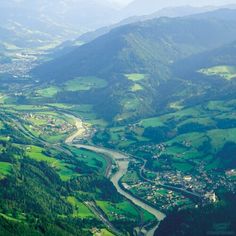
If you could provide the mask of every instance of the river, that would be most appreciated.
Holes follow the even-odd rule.
[[[80,138],[84,134],[86,130],[83,126],[83,122],[78,118],[70,115],[70,117],[74,119],[77,130],[74,134],[67,138],[66,142],[68,145],[72,145],[77,147],[78,148],[82,148],[98,153],[105,155],[113,159],[118,167],[118,171],[111,177],[111,181],[119,193],[129,200],[134,204],[149,212],[150,213],[155,216],[158,221],[158,223],[151,229],[144,234],[148,236],[153,236],[155,232],[159,225],[160,220],[161,221],[166,217],[165,214],[159,211],[150,205],[147,204],[125,191],[120,187],[119,182],[123,176],[127,173],[129,162],[133,158],[117,151],[112,150],[101,147],[98,147],[89,145],[77,144],[73,144],[73,140],[78,137]]]

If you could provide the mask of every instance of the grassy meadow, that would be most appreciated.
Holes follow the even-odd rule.
[[[204,74],[208,76],[219,76],[219,77],[224,79],[229,80],[236,78],[236,67],[234,66],[228,66],[222,65],[220,66],[216,66],[214,67],[201,69],[199,72]]]
[[[67,81],[65,84],[65,90],[68,91],[73,91],[71,92],[80,91],[87,91],[93,89],[98,89],[103,88],[107,86],[107,82],[104,80],[96,77],[92,77],[92,76],[90,77],[79,77],[72,80]]]

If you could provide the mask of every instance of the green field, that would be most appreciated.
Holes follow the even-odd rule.
[[[66,137],[74,131],[73,122],[74,122],[71,118],[59,113],[53,109],[54,104],[50,104],[50,107],[44,106],[25,105],[19,106],[12,105],[10,106],[3,106],[14,120],[21,125],[25,132],[26,136],[30,134],[29,138],[35,137],[35,141],[46,142],[52,145],[57,144],[65,140]],[[52,147],[53,148],[44,148],[39,145],[20,145],[16,144],[17,148],[23,149],[27,157],[38,162],[45,162],[55,169],[63,181],[67,181],[74,177],[80,176],[83,171],[87,173],[95,172],[101,174],[106,174],[107,160],[103,156],[88,151],[72,148],[72,152],[77,160],[75,163],[64,160],[56,157],[62,154]],[[70,106],[62,104],[55,104],[55,107],[63,109],[71,109],[72,111],[77,110],[77,111],[85,114],[87,113],[91,114],[91,106],[87,105],[80,105]],[[106,122],[100,119],[95,119],[92,116],[92,119],[88,121],[90,125],[105,126]],[[9,138],[1,135],[0,140],[8,142]],[[4,122],[0,121],[0,130],[5,129]],[[18,115],[22,119],[18,121]],[[79,168],[81,163],[81,170]],[[17,130],[18,126],[16,126]]]
[[[132,171],[128,172],[127,173],[127,174],[122,177],[122,182],[126,183],[130,185],[133,184],[137,184],[140,179],[137,172],[134,171],[130,172]]]
[[[175,169],[185,172],[189,172],[193,170],[193,163],[199,163],[201,160],[206,162],[205,168],[210,169],[218,168],[220,163],[218,159],[214,160],[215,157],[227,142],[231,142],[236,143],[236,126],[235,110],[236,100],[227,100],[225,101],[213,101],[200,105],[191,107],[174,112],[151,118],[143,119],[133,125],[113,127],[109,129],[109,140],[115,148],[118,148],[124,151],[130,152],[140,157],[163,155],[167,155],[171,160],[171,166]],[[152,140],[151,136],[144,136],[147,129],[153,129],[152,134],[158,133],[163,129],[166,136],[162,143],[165,149],[159,150],[155,147],[156,142]],[[163,164],[158,160],[153,160],[152,167],[156,170],[162,169]],[[134,173],[130,179],[123,178],[126,180],[135,181],[136,177]],[[233,124],[231,128],[223,127],[230,122]],[[136,151],[137,148],[141,148],[146,151]]]
[[[174,162],[172,166],[178,170],[183,172],[187,172],[191,171],[194,167],[191,165],[187,163]]]
[[[185,107],[181,104],[182,102],[181,101],[177,101],[177,102],[170,103],[169,106],[170,108],[176,110],[180,110],[184,108]]]
[[[49,98],[55,96],[60,90],[61,89],[55,86],[52,86],[42,89],[36,91],[36,94],[39,96]]]
[[[211,141],[214,150],[216,151],[220,150],[223,146],[225,142],[235,142],[236,144],[236,128],[231,128],[233,129],[223,129],[225,130],[218,129],[212,130],[208,132],[209,137],[211,138],[212,142]]]
[[[141,104],[140,101],[141,98],[140,98],[133,93],[133,94],[125,96],[121,101],[122,112],[121,112],[116,116],[115,120],[119,122],[125,120],[126,120],[133,116],[139,109]]]
[[[135,111],[136,108],[140,106],[140,104],[138,98],[134,97],[132,98],[127,98],[123,100],[122,104],[124,108],[124,110],[129,111]]]
[[[47,163],[56,170],[60,177],[63,181],[67,181],[72,178],[76,176],[79,176],[79,174],[72,169],[75,169],[75,166],[68,164],[65,161],[59,160],[53,157],[45,155],[43,152],[45,149],[35,146],[28,146],[24,149],[26,150],[26,155],[30,158],[36,160],[34,161],[42,162],[40,161],[45,162]],[[54,151],[56,155],[58,153]]]
[[[107,82],[105,80],[95,77],[89,76],[91,77],[79,77],[69,81],[65,83],[65,90],[68,91],[85,91],[93,89],[99,89],[103,88],[107,86]]]
[[[106,229],[101,229],[100,234],[99,232],[100,236],[114,236],[114,234],[113,234]]]
[[[73,108],[74,106],[74,105],[62,103],[49,103],[46,105],[50,105],[48,106],[61,109],[69,110]]]
[[[119,203],[113,203],[105,201],[96,201],[96,203],[103,211],[108,217],[111,221],[116,219],[119,218],[123,218],[123,217],[127,218],[127,217],[136,221],[137,220],[142,216],[144,222],[149,222],[156,219],[155,218],[155,217],[146,211],[135,207],[129,202],[128,201],[124,201]]]
[[[4,127],[4,123],[0,120],[0,129],[2,129]]]
[[[42,105],[18,105],[11,104],[7,105],[3,105],[2,107],[9,111],[14,112],[14,111],[18,111],[23,112],[23,111],[27,112],[38,111],[47,111],[51,109],[46,106]]]
[[[146,79],[147,75],[143,74],[139,74],[133,73],[135,74],[125,74],[126,78],[131,81],[135,82],[140,81]]]
[[[96,204],[103,210],[110,220],[112,220],[116,219],[117,216],[122,216],[138,219],[139,215],[139,213],[134,206],[130,203],[126,201],[119,203],[113,203],[105,201],[96,201]]]
[[[47,156],[44,154],[43,155],[43,151],[46,151],[42,148],[37,146],[27,146],[26,149],[26,154],[28,157],[37,161],[43,161],[49,163],[54,166],[57,165],[58,165],[59,162],[54,158]]]
[[[140,91],[144,89],[143,88],[142,86],[138,84],[134,84],[131,88],[131,91],[134,92]]]
[[[236,67],[234,66],[227,66],[223,65],[221,66],[216,66],[214,67],[201,69],[200,72],[208,76],[218,76],[224,79],[229,80],[236,78]]]
[[[104,156],[100,154],[98,154],[94,152],[89,151],[75,148],[70,148],[71,151],[76,155],[77,159],[83,161],[87,165],[92,168],[99,170],[100,173],[104,174],[106,170],[107,164],[106,160]]]
[[[95,216],[90,210],[84,203],[78,201],[75,197],[70,196],[66,198],[68,199],[67,200],[73,207],[73,217],[78,218],[86,219],[87,218],[95,218]]]
[[[139,122],[139,125],[143,126],[144,128],[149,127],[155,127],[162,126],[164,125],[160,118],[158,117],[153,118],[145,119]]]
[[[6,99],[6,95],[0,93],[0,104],[4,104],[4,103]]]
[[[5,162],[0,162],[0,179],[10,174],[11,174],[12,168],[12,164]]]

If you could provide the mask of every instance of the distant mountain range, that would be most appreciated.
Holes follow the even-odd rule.
[[[13,0],[2,0],[0,6],[1,16],[0,14],[1,30],[0,39],[2,43],[10,43],[17,47],[23,47],[42,46],[50,44],[53,42],[61,42],[68,39],[72,39],[78,37],[80,34],[114,22],[117,10],[115,8],[110,2],[95,0],[86,1],[84,0],[64,0],[59,1],[53,0],[49,1],[41,0],[37,0],[33,1],[29,0],[23,0],[19,1]],[[3,34],[3,29],[7,33]],[[11,38],[6,36],[11,35]]]
[[[29,0],[2,0],[0,6],[1,16],[0,14],[1,28],[1,32],[5,31],[6,33],[1,33],[0,39],[1,43],[13,44],[11,46],[22,47],[27,47],[44,46],[52,43],[59,43],[66,40],[70,40],[76,38],[81,34],[95,30],[99,28],[99,30],[82,36],[79,40],[87,42],[105,33],[109,32],[110,29],[130,23],[162,16],[169,16],[173,17],[180,16],[189,15],[206,11],[215,8],[200,8],[186,7],[168,8],[157,12],[155,11],[161,7],[160,3],[152,5],[152,9],[156,13],[146,16],[139,16],[149,12],[142,7],[137,13],[127,10],[130,6],[120,9],[114,4],[109,1],[92,0],[88,1],[84,0],[63,0],[59,1],[53,0],[49,1],[43,0],[37,0],[33,1]],[[7,34],[12,36],[7,38]]]
[[[179,1],[173,0],[167,0],[169,1],[163,0],[134,0],[123,9],[123,14],[128,15],[138,15],[149,14],[153,13],[158,10],[169,7],[174,7],[178,6],[189,5],[197,7],[202,6],[212,6],[230,4],[234,4],[236,3],[232,0],[226,0],[223,2],[220,0],[208,0],[207,2],[204,0],[193,1],[189,0],[177,0]]]
[[[83,34],[78,38],[76,40],[72,40],[64,42],[62,44],[55,48],[50,51],[50,57],[54,58],[62,55],[67,53],[71,51],[77,46],[82,44],[87,43],[109,32],[113,29],[119,27],[129,24],[135,23],[143,21],[157,18],[162,17],[179,17],[191,15],[205,12],[210,11],[216,10],[219,8],[215,7],[197,7],[185,6],[181,6],[179,7],[175,7],[165,8],[158,11],[154,13],[149,15],[135,16],[129,17],[115,24],[114,24],[96,29],[97,30],[87,32]]]
[[[78,41],[87,42],[91,41],[96,38],[104,34],[109,32],[111,29],[128,24],[152,19],[162,17],[181,17],[196,14],[217,10],[219,8],[215,7],[195,7],[189,6],[185,6],[164,8],[155,12],[151,14],[146,15],[132,16],[125,19],[116,24],[100,28],[94,31],[85,33],[78,38]],[[236,9],[236,4],[235,7]]]
[[[53,0],[49,1],[41,0],[29,1],[31,0],[23,0],[19,1],[9,0],[10,1],[2,0],[0,8],[2,13],[1,16],[1,20],[15,21],[19,21],[25,25],[30,26],[38,26],[39,22],[44,23],[48,23],[43,27],[48,27],[49,23],[59,26],[66,26],[69,28],[76,30],[85,28],[91,29],[105,25],[111,23],[111,19],[116,11],[115,6],[108,1],[104,0],[103,1],[95,0],[86,1],[84,0],[63,0],[59,1]]]
[[[94,73],[104,75],[112,73],[129,73],[131,72],[150,73],[150,59],[152,59],[154,65],[160,64],[169,65],[175,61],[191,55],[215,48],[231,42],[235,39],[236,28],[233,23],[236,23],[236,10],[220,10],[218,11],[181,18],[163,18],[131,24],[121,27],[119,27],[89,43],[77,48],[72,52],[54,61],[48,63],[40,67],[36,70],[39,74],[43,73],[43,77],[47,78],[47,75],[57,78],[59,80],[61,76],[65,79],[62,72],[65,71],[67,79],[73,78],[78,75],[90,75]],[[62,63],[63,66],[58,67],[58,63]],[[143,51],[139,51],[142,46]],[[50,67],[50,71],[46,69]]]

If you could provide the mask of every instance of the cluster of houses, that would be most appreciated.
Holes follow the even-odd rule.
[[[226,173],[227,176],[232,177],[236,177],[236,169],[230,169],[232,170],[227,170]]]
[[[0,73],[6,74],[10,74],[11,75],[15,78],[28,78],[29,76],[29,71],[34,67],[34,63],[35,58],[21,57],[18,54],[19,59],[16,59],[9,63],[4,63],[0,64]]]
[[[193,206],[191,201],[184,196],[174,191],[170,190],[163,189],[163,188],[148,182],[143,182],[139,181],[141,182],[132,185],[124,184],[123,183],[123,187],[132,192],[133,192],[140,197],[156,206],[161,210],[166,211],[172,210],[174,208],[178,207],[178,209],[184,208],[188,207]]]
[[[48,135],[55,135],[69,133],[73,131],[74,127],[73,125],[66,121],[62,119],[60,119],[54,116],[46,114],[28,113],[26,113],[23,118],[31,123],[30,128],[34,129],[39,132]],[[40,121],[45,121],[41,123],[43,124],[40,124]],[[36,124],[39,123],[38,125]],[[33,126],[32,124],[33,122]]]
[[[214,203],[218,201],[218,198],[216,194],[217,189],[222,188],[222,187],[232,192],[236,191],[234,182],[230,181],[230,177],[236,176],[236,169],[226,171],[225,175],[221,173],[215,173],[214,171],[206,170],[206,163],[201,162],[200,164],[196,165],[195,172],[189,173],[187,174],[183,172],[174,170],[163,171],[155,173],[153,172],[156,176],[155,180],[150,182],[139,180],[128,184],[123,182],[123,187],[129,191],[130,191],[147,201],[155,205],[160,209],[167,210],[171,209],[174,207],[182,208],[189,207],[193,207],[195,203],[190,200],[185,194],[181,194],[185,191],[189,193],[193,193],[193,196],[197,196],[202,204],[210,203]],[[139,162],[133,164],[132,168],[128,171],[134,171],[140,169]],[[177,191],[172,188],[168,189],[164,187],[165,191],[162,191],[164,186],[172,186],[177,188],[182,191]],[[161,149],[165,146],[159,145],[159,148]]]

